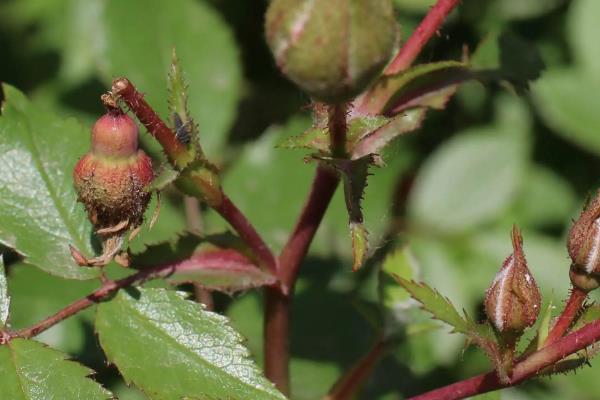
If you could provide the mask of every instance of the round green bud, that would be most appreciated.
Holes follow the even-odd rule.
[[[381,72],[390,59],[398,37],[398,28],[391,0],[272,0],[266,15],[266,39],[279,67],[286,76],[317,100],[330,103],[346,102],[364,91],[368,86]]]

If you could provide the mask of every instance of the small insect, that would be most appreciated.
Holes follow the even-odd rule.
[[[190,120],[184,123],[180,117],[177,113],[173,113],[172,115],[175,128],[175,132],[176,136],[180,143],[187,145],[191,142],[192,128],[192,121]]]

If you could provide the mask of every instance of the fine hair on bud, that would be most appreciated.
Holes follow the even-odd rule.
[[[122,232],[140,225],[151,195],[145,189],[154,177],[151,159],[138,147],[138,129],[134,121],[119,109],[110,109],[107,113],[100,117],[93,126],[91,150],[80,158],[73,172],[74,185],[78,195],[78,199],[85,207],[89,217],[97,233],[109,232],[114,233]]]
[[[600,189],[574,223],[570,230],[568,240],[568,251],[572,262],[570,270],[570,275],[573,285],[585,291],[589,291],[597,288],[600,284]]]
[[[486,315],[498,332],[520,332],[534,324],[540,311],[541,295],[536,283],[528,268],[522,246],[522,237],[516,225],[512,231],[512,240],[513,252],[504,262],[486,293],[485,302]]]
[[[311,96],[317,100],[329,103],[338,103],[347,101],[364,91],[368,86],[381,72],[390,59],[399,35],[392,0],[272,0],[266,15],[265,30],[267,42],[278,66],[283,73]]]

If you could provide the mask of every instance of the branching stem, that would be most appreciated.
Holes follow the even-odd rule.
[[[414,397],[408,400],[455,400],[473,396],[506,387],[513,386],[538,375],[543,369],[552,365],[569,355],[585,348],[600,340],[600,320],[597,320],[570,334],[565,336],[535,352],[515,365],[508,383],[500,383],[495,371],[473,377]]]
[[[438,0],[436,4],[432,7],[420,24],[402,47],[388,66],[385,72],[386,75],[392,75],[402,71],[409,67],[414,61],[420,53],[425,45],[438,30],[448,15],[458,4],[461,0]]]

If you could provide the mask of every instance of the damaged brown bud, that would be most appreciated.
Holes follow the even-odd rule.
[[[144,189],[154,178],[151,159],[138,147],[138,128],[131,118],[118,109],[111,109],[97,121],[92,130],[91,150],[80,159],[73,172],[74,185],[78,195],[78,200],[83,203],[96,232],[103,241],[103,259],[90,262],[86,265],[99,265],[109,261],[118,251],[125,232],[140,225],[150,199],[150,193]],[[82,260],[77,261],[82,265]]]
[[[525,328],[534,325],[540,311],[541,296],[535,281],[528,268],[522,247],[522,238],[518,228],[514,226],[512,234],[513,253],[506,259],[486,293],[485,302],[485,310],[488,318],[499,332],[516,333],[522,332]]]
[[[590,291],[600,286],[600,190],[574,223],[570,231],[568,241],[568,251],[572,262],[570,271],[570,275],[573,285],[585,291]]]

